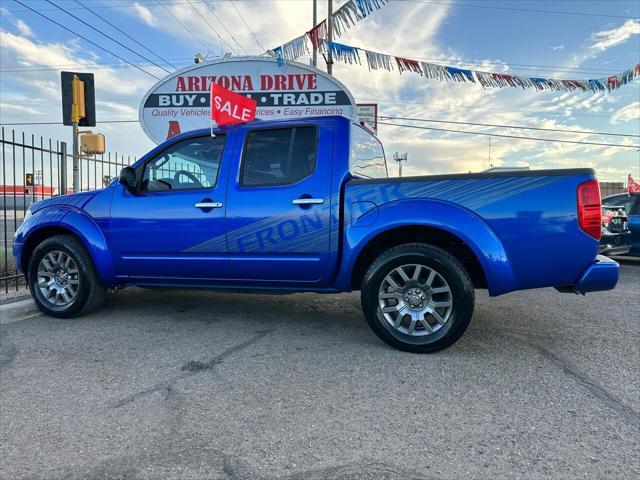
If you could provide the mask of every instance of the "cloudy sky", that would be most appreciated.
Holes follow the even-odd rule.
[[[32,8],[148,71],[152,76],[134,68],[32,12],[13,0],[1,0],[0,53],[0,123],[61,121],[59,70],[87,71],[96,73],[97,120],[136,120],[141,97],[166,71],[85,26],[80,20],[98,28],[167,70],[192,64],[193,55],[198,52],[213,58],[227,52],[257,54],[279,45],[303,33],[311,27],[311,0],[140,0],[133,2],[122,0],[20,0]],[[625,70],[640,61],[640,1],[583,1],[395,0],[345,33],[338,41],[394,55],[479,70],[568,79],[600,78]],[[367,67],[336,64],[333,72],[352,92],[357,102],[378,102],[380,115],[640,135],[640,79],[611,93],[542,93],[512,89],[486,89],[474,84],[441,83],[408,73],[368,71]],[[379,131],[389,156],[396,151],[410,153],[405,171],[412,175],[482,170],[494,166],[518,165],[536,168],[595,167],[601,180],[624,181],[628,172],[640,178],[640,153],[637,149],[565,144],[381,126]],[[104,123],[95,128],[107,136],[108,150],[138,156],[154,146],[136,123]],[[637,145],[639,138],[422,123],[418,125],[515,135]],[[33,134],[70,141],[70,128],[57,125],[4,127]],[[320,1],[319,17],[326,16],[326,1]],[[54,3],[76,16],[78,20],[56,8]],[[335,9],[345,2],[335,0]]]

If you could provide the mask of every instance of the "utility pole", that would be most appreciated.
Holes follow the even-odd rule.
[[[330,44],[333,40],[333,27],[332,22],[333,2],[332,0],[328,0],[328,14],[327,19],[328,37],[328,41]],[[332,76],[332,68],[333,62],[331,49],[329,46],[327,54],[327,73]]]
[[[395,152],[393,156],[394,161],[398,162],[399,177],[402,177],[402,164],[403,162],[407,162],[408,158],[408,153],[405,153],[407,152],[401,154],[397,152]]]
[[[317,0],[313,0],[312,9],[312,28],[316,27],[317,21]],[[313,45],[312,58],[312,65],[313,67],[317,67],[317,49],[315,44]]]

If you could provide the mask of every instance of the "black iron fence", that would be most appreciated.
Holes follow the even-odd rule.
[[[0,292],[8,293],[10,289],[18,290],[23,287],[23,277],[17,273],[13,260],[11,249],[13,235],[23,221],[27,210],[32,203],[55,196],[80,191],[94,190],[105,186],[118,175],[121,168],[134,162],[136,157],[115,153],[93,156],[82,155],[75,163],[72,153],[67,152],[67,143],[32,135],[28,136],[15,130],[7,131],[2,127],[0,134],[0,154],[2,158],[2,164],[0,184],[0,206],[3,216],[0,225],[0,238],[3,246],[0,252]],[[74,186],[74,169],[77,169],[77,180]]]

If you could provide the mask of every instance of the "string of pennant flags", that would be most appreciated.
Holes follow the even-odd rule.
[[[385,54],[322,39],[316,42],[319,52],[326,54],[330,51],[334,60],[353,65],[360,65],[365,61],[370,71],[382,70],[393,71],[397,69],[398,73],[412,72],[433,80],[480,84],[484,88],[519,87],[523,89],[534,89],[538,91],[557,91],[566,92],[578,90],[584,92],[589,91],[594,92],[615,90],[629,83],[640,76],[640,63],[618,74],[596,79],[559,79],[516,75],[467,69],[425,62],[403,57]],[[278,63],[282,65],[303,55],[308,52],[306,34],[282,46],[282,53],[274,52]]]
[[[425,62],[409,58],[381,53],[328,40],[328,26],[326,18],[309,31],[285,44],[270,50],[281,67],[288,61],[293,61],[309,52],[308,42],[324,55],[331,53],[332,59],[353,65],[366,63],[370,71],[382,70],[393,71],[397,69],[399,73],[412,72],[433,80],[480,84],[484,88],[519,87],[523,89],[534,89],[538,91],[556,91],[567,92],[571,91],[594,92],[615,90],[629,83],[640,76],[640,63],[618,74],[596,79],[559,79],[508,74],[467,69]],[[331,16],[334,35],[339,37],[349,28],[387,4],[389,0],[349,0]]]
[[[387,5],[389,0],[349,0],[331,15],[333,36],[339,37],[343,35],[346,31],[357,23],[371,14]],[[307,37],[317,49],[325,42],[328,36],[328,19],[324,19],[308,32],[301,36],[294,39],[287,43],[272,50],[277,60],[279,65],[283,66],[286,61],[292,61],[308,52],[306,44]]]

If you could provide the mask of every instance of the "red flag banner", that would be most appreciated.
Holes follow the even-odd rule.
[[[214,83],[211,88],[211,118],[216,124],[221,125],[243,123],[255,119],[256,111],[256,101],[245,96],[231,91],[219,85]]]
[[[631,195],[640,195],[640,185],[638,182],[634,181],[630,173],[628,176],[628,194]]]

